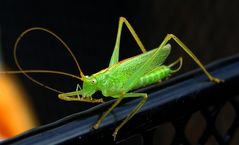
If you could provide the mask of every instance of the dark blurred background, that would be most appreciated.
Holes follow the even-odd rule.
[[[109,61],[114,47],[118,24],[118,20],[120,16],[125,16],[135,29],[147,49],[158,47],[167,33],[172,33],[179,37],[198,57],[204,64],[233,55],[238,53],[239,17],[239,2],[236,0],[214,0],[210,1],[206,0],[197,1],[181,0],[133,0],[129,1],[125,0],[117,1],[72,1],[60,0],[56,1],[44,0],[39,1],[23,0],[19,1],[15,0],[1,0],[0,5],[0,13],[1,17],[0,21],[2,32],[2,42],[5,66],[12,71],[17,69],[13,59],[13,44],[21,32],[28,28],[37,26],[46,28],[56,33],[71,47],[79,62],[85,74],[92,74],[108,66]],[[72,73],[79,75],[77,68],[66,50],[55,38],[44,32],[33,32],[28,34],[21,41],[17,52],[19,60],[24,69],[53,69]],[[18,75],[28,94],[35,112],[41,124],[45,124],[56,120],[73,113],[87,109],[94,105],[76,102],[65,102],[57,98],[57,94],[35,84],[27,79],[22,75]],[[75,90],[78,81],[70,78],[60,76],[36,74],[31,76],[44,83],[65,92]],[[124,26],[122,36],[120,58],[123,59],[140,53],[134,40]],[[197,68],[195,64],[175,43],[171,41],[173,47],[172,55],[166,63],[170,63],[176,58],[180,56],[184,56],[184,67],[182,73]]]

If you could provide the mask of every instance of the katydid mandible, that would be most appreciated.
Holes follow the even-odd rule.
[[[165,37],[160,46],[154,49],[147,51],[136,33],[133,28],[128,21],[124,17],[120,17],[119,22],[117,36],[112,56],[111,57],[108,68],[102,70],[92,75],[88,76],[83,73],[77,60],[71,50],[61,38],[54,33],[44,28],[36,27],[28,29],[21,34],[16,41],[14,48],[14,57],[16,64],[21,71],[9,71],[4,73],[22,73],[31,80],[40,85],[58,93],[59,93],[58,97],[63,100],[68,101],[79,101],[93,103],[100,103],[104,102],[102,98],[98,99],[92,97],[93,94],[98,91],[101,91],[104,97],[112,97],[117,99],[113,105],[103,114],[93,126],[94,129],[98,129],[103,121],[106,117],[124,98],[135,97],[141,97],[142,99],[139,103],[126,117],[116,128],[112,134],[115,140],[119,130],[137,113],[147,100],[148,96],[146,93],[136,93],[132,92],[132,90],[152,84],[159,82],[164,79],[169,77],[174,73],[180,70],[183,60],[181,56],[174,62],[169,65],[162,65],[170,53],[171,49],[171,45],[167,42],[172,39],[190,56],[203,71],[210,81],[217,83],[221,82],[221,80],[213,76],[207,71],[203,65],[199,60],[183,42],[173,34],[169,34]],[[19,42],[23,36],[27,33],[35,30],[44,31],[49,33],[55,37],[65,46],[70,54],[74,60],[80,73],[80,76],[78,76],[64,72],[57,71],[53,70],[24,70],[20,65],[17,59],[16,53],[16,49]],[[48,86],[36,80],[26,73],[50,73],[64,75],[72,77],[83,81],[82,89],[78,83],[75,91],[66,93],[63,92]],[[139,47],[142,52],[142,54],[120,61],[119,60],[119,56],[121,33],[123,25],[124,23],[132,35]],[[175,69],[172,68],[177,65],[179,66]]]

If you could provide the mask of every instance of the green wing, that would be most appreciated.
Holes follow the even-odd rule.
[[[152,50],[142,54],[124,60],[117,63],[111,67],[110,67],[108,71],[112,78],[119,79],[119,82],[123,83],[127,81],[145,62],[153,56],[153,54],[160,48],[156,48]],[[155,59],[150,65],[149,69],[145,71],[144,75],[145,74],[153,69],[158,66],[159,66],[164,63],[164,62],[170,53],[171,49],[171,45],[169,44],[168,44],[166,45],[160,49],[158,54],[159,54]]]

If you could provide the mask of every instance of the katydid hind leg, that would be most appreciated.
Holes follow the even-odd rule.
[[[127,20],[126,18],[122,17],[120,17],[118,27],[117,36],[115,44],[113,53],[111,57],[111,59],[109,65],[110,66],[111,66],[119,61],[119,56],[120,42],[122,29],[124,22],[125,24],[135,40],[139,47],[143,53],[147,51],[146,50],[143,44],[136,33],[133,28]]]
[[[223,81],[221,80],[220,79],[213,76],[208,72],[204,66],[200,61],[188,47],[182,42],[179,38],[172,34],[168,34],[165,38],[161,44],[162,45],[168,44],[167,43],[168,41],[172,39],[188,54],[195,62],[203,71],[210,81],[217,83],[219,83]]]

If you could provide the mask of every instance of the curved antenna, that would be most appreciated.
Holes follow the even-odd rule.
[[[53,32],[47,29],[40,27],[33,27],[28,29],[24,31],[23,31],[17,39],[14,45],[14,59],[18,68],[21,70],[22,70],[21,66],[19,64],[16,54],[16,50],[19,43],[23,36],[32,31],[43,31],[48,33],[55,37],[55,38],[61,42],[68,51],[72,57],[74,61],[77,66],[77,67],[80,72],[80,76],[83,78],[85,76],[82,71],[78,62],[75,56],[68,45],[57,35]]]
[[[43,31],[48,33],[55,37],[55,38],[61,42],[68,51],[72,57],[77,66],[77,67],[80,72],[80,76],[81,76],[80,80],[85,77],[85,76],[82,71],[77,60],[75,56],[71,50],[68,46],[61,38],[51,31],[41,27],[32,27],[34,28],[30,28],[22,32],[18,38],[17,39],[14,45],[14,50],[13,54],[14,56],[14,60],[17,66],[20,71],[19,72],[23,73],[26,77],[35,83],[41,86],[58,93],[64,93],[58,90],[48,86],[36,80],[27,74],[29,72],[25,72],[22,68],[17,58],[17,52],[16,54],[17,47],[19,43],[23,36],[32,31]],[[49,70],[38,70],[39,72],[40,73],[44,71],[46,71],[43,73],[53,73],[53,71],[50,72]],[[55,71],[56,74],[63,74],[63,72],[58,73],[60,72]],[[65,75],[68,76],[70,75]],[[66,72],[65,74],[67,74]],[[35,72],[36,74],[36,71]]]

